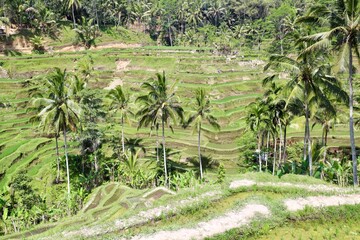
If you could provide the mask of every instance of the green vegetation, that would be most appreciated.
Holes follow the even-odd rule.
[[[273,237],[270,230],[285,228],[290,224],[295,228],[305,220],[321,229],[319,235],[311,232],[308,237],[343,237],[349,234],[339,229],[329,235],[323,235],[321,218],[312,219],[318,215],[333,219],[337,210],[349,220],[351,230],[358,220],[347,213],[353,208],[343,207],[293,213],[284,202],[299,197],[337,195],[341,193],[358,193],[357,188],[349,189],[349,185],[358,186],[358,159],[355,134],[360,121],[357,65],[360,60],[358,48],[359,14],[360,2],[355,0],[327,1],[243,1],[221,0],[169,1],[165,0],[117,1],[81,0],[57,1],[3,0],[0,9],[0,98],[0,235],[20,237],[55,235],[59,238],[78,237],[80,232],[91,229],[89,237],[96,237],[94,231],[107,238],[119,233],[126,237],[163,231],[174,231],[204,222],[204,226],[254,204],[260,211],[249,213],[250,229],[238,224],[227,232],[219,231],[218,239],[266,236]],[[233,188],[239,179],[243,179],[242,186]],[[315,184],[323,190],[311,191]],[[278,237],[286,237],[280,229]]]

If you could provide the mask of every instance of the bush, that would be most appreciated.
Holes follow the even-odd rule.
[[[218,168],[217,177],[217,181],[215,182],[220,184],[224,182],[225,176],[225,169],[223,164],[220,164]]]
[[[179,190],[181,188],[191,187],[195,186],[196,182],[197,182],[196,177],[194,171],[191,170],[184,173],[177,173],[170,176],[170,188],[175,190]]]

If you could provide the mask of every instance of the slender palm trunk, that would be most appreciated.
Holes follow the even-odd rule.
[[[97,155],[95,150],[94,155],[94,165],[95,173],[97,173],[99,168],[98,166]]]
[[[265,169],[267,173],[268,165],[268,161],[269,149],[270,133],[268,130],[267,134],[267,138],[266,149],[265,164]]]
[[[326,146],[327,144],[327,139],[328,131],[327,126],[325,126],[323,136],[324,134],[323,143],[324,150],[323,155],[323,164],[324,166],[326,162],[327,150]],[[321,174],[321,179],[324,179],[324,170],[322,167]]]
[[[282,129],[280,121],[280,119],[278,119],[279,129],[280,136],[279,137],[279,164],[278,162],[279,166],[280,166],[282,162]]]
[[[171,31],[171,27],[169,19],[168,20],[169,28],[168,26],[169,35],[170,45],[172,48],[173,44],[173,43]]]
[[[354,96],[353,87],[353,70],[352,47],[350,43],[349,44],[349,120],[350,136],[351,152],[353,167],[353,178],[354,186],[358,186],[358,182],[357,163],[356,152],[355,141],[354,130],[353,109],[353,100]]]
[[[259,168],[259,172],[262,172],[262,168],[261,155],[260,144],[261,146],[261,140],[260,135],[262,134],[258,133],[258,154]]]
[[[68,197],[70,200],[70,182],[69,165],[67,149],[67,141],[66,130],[66,126],[64,122],[63,128],[64,142],[64,146],[66,162],[67,179],[67,183]]]
[[[307,155],[306,157],[307,151],[307,132],[308,134],[307,128],[308,126],[307,121],[305,125],[304,138],[303,155],[303,159],[305,163],[307,157]],[[308,121],[308,117],[307,115],[308,111],[308,107],[306,103],[305,104],[304,108],[305,116],[305,120]],[[306,92],[305,94],[305,99],[306,97]]]
[[[75,18],[75,13],[74,4],[72,4],[72,11],[73,25],[74,30],[75,28],[76,23]]]
[[[169,26],[169,33],[170,45],[172,48],[173,44],[172,36],[171,32],[171,28]]]
[[[57,164],[57,172],[56,183],[59,183],[60,179],[60,159],[59,152],[58,139],[59,135],[57,133],[55,137],[56,146],[56,150]]]
[[[275,135],[274,137],[274,147],[273,162],[273,170],[272,175],[275,175],[276,163],[277,153],[276,155],[277,151],[277,139]]]
[[[156,126],[156,154],[157,162],[159,162],[159,140],[158,129]]]
[[[165,186],[170,186],[170,184],[168,182],[167,166],[166,155],[165,138],[165,121],[163,117],[162,122],[162,136],[163,152],[164,167],[165,181]]]
[[[93,1],[93,5],[95,12],[97,25],[100,26],[99,22],[98,13],[96,1]]]
[[[329,129],[326,127],[324,137],[324,146],[327,146],[327,141]]]
[[[121,24],[121,11],[119,11],[118,16],[118,24],[116,25],[116,29],[118,29],[118,28]]]
[[[198,155],[199,159],[200,173],[200,178],[202,181],[203,177],[202,161],[201,156],[201,146],[200,148],[201,140],[201,123],[199,123],[198,128]]]
[[[313,176],[312,159],[312,145],[310,135],[310,133],[308,133],[308,150],[309,166],[309,175],[312,176]]]
[[[124,119],[122,115],[121,120],[121,134],[122,148],[123,154],[125,154],[125,150],[124,135]]]
[[[305,140],[307,145],[307,155],[309,162],[309,175],[312,176],[312,161],[311,144],[310,132],[309,123],[309,114],[308,105],[306,104],[305,116],[306,120],[305,124],[306,138]],[[305,158],[306,160],[306,156],[305,154]],[[305,148],[305,143],[304,146]]]
[[[283,143],[283,163],[285,164],[287,156],[286,150],[287,146],[287,126],[285,123],[284,127],[284,131],[283,135],[284,133],[283,138],[284,136],[283,140],[284,138]]]

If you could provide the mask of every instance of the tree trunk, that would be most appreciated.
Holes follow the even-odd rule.
[[[305,112],[305,116],[306,120],[305,124],[306,136],[306,141],[308,150],[307,155],[308,155],[309,167],[309,175],[311,176],[313,175],[312,168],[312,161],[311,144],[310,135],[309,118],[309,113],[308,106],[306,103]]]
[[[349,44],[349,120],[350,136],[351,152],[353,167],[353,178],[354,186],[357,187],[358,185],[357,160],[356,153],[355,141],[354,130],[353,109],[353,99],[354,95],[353,88],[353,64],[351,43],[347,43]]]
[[[277,139],[275,135],[274,137],[274,147],[273,162],[273,171],[272,175],[275,175],[276,163],[277,153],[276,155],[277,151]]]
[[[309,175],[312,176],[313,176],[312,161],[312,148],[311,150],[312,146],[310,137],[310,133],[308,133],[308,150],[309,166]]]
[[[169,31],[168,29],[169,32],[169,36],[170,44],[171,48],[173,46],[173,42],[171,33],[171,29],[169,26]]]
[[[73,25],[74,30],[75,28],[76,23],[75,18],[75,13],[74,4],[72,4],[72,11]]]
[[[326,127],[324,137],[324,146],[327,146],[327,141],[329,129]]]
[[[327,140],[328,130],[327,125],[325,128],[324,135],[323,148],[324,146],[323,161],[323,163],[325,167],[327,152]],[[324,179],[324,171],[322,167],[321,174],[321,179]]]
[[[262,172],[262,167],[261,156],[260,152],[261,153],[260,147],[261,143],[260,133],[258,133],[258,154],[259,168],[259,172]]]
[[[269,148],[270,134],[269,130],[267,133],[267,138],[266,149],[265,164],[265,170],[267,173],[268,166],[268,162]]]
[[[304,139],[303,154],[303,159],[305,163],[307,156],[306,158],[307,152],[307,126],[309,125],[305,124]],[[305,104],[304,109],[305,114],[305,118],[306,122],[308,120],[307,115],[308,110],[307,109],[307,104]],[[306,99],[306,95],[305,93],[305,97]]]
[[[58,139],[59,135],[57,133],[55,137],[56,146],[56,150],[57,164],[57,172],[56,183],[59,183],[60,181],[60,158],[59,154]]]
[[[158,132],[158,128],[156,125],[156,154],[157,162],[159,162],[159,139]]]
[[[169,19],[168,18],[168,23],[169,25],[168,29],[169,33],[168,31],[170,43],[171,48],[173,46],[173,42],[171,32],[171,27]]]
[[[170,186],[170,184],[168,184],[168,180],[167,167],[166,155],[165,140],[165,121],[163,117],[162,120],[162,136],[163,152],[164,167],[165,181],[165,186]]]
[[[99,172],[98,171],[98,164],[96,150],[94,153],[94,163],[95,173]]]
[[[122,115],[121,120],[121,133],[122,149],[124,156],[125,154],[125,150],[124,135],[124,119]]]
[[[201,123],[199,123],[198,128],[198,155],[199,159],[200,173],[200,178],[202,181],[203,177],[202,161],[201,156],[201,150],[200,146],[201,142]]]
[[[282,162],[282,129],[280,121],[280,119],[278,119],[279,129],[280,136],[279,137],[279,164],[278,162],[279,166],[280,166]]]
[[[116,27],[116,31],[118,28],[121,24],[121,10],[118,14],[118,23]]]
[[[93,5],[95,12],[97,25],[99,26],[100,25],[99,22],[98,14],[96,1],[93,1]]]
[[[63,127],[64,143],[65,154],[66,162],[67,179],[67,188],[68,196],[68,200],[70,200],[70,182],[69,165],[67,149],[67,141],[66,130],[66,126],[64,122]],[[68,209],[68,213],[70,216],[70,209]]]
[[[284,125],[284,135],[282,136],[284,136],[283,140],[284,138],[283,143],[283,163],[285,164],[287,156],[286,150],[287,148],[287,125]]]

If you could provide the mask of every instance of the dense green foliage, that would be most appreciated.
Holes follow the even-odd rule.
[[[356,65],[359,61],[358,41],[360,5],[358,1],[270,1],[197,0],[191,1],[150,0],[146,1],[101,1],[97,0],[41,1],[4,0],[0,9],[0,25],[4,31],[0,38],[5,50],[6,59],[13,62],[0,62],[0,68],[7,74],[2,83],[16,84],[17,93],[9,99],[0,99],[0,109],[14,111],[15,117],[25,115],[26,119],[11,119],[11,126],[4,121],[1,138],[7,140],[0,145],[1,175],[0,214],[2,218],[1,233],[18,232],[38,223],[56,221],[68,214],[75,214],[83,207],[86,197],[97,187],[104,183],[117,181],[132,188],[141,189],[163,185],[174,190],[194,186],[199,183],[222,184],[226,176],[228,162],[218,164],[219,158],[213,159],[214,154],[222,155],[212,146],[224,144],[217,134],[238,134],[229,140],[227,152],[233,151],[234,139],[239,138],[236,153],[237,171],[252,170],[268,172],[281,177],[288,173],[305,174],[343,186],[358,185],[358,160],[356,151],[354,125],[359,125]],[[64,56],[51,50],[43,39],[50,39],[55,44],[69,29],[72,21],[71,32],[76,38],[71,44],[82,45],[86,51],[97,45],[99,37],[108,42],[133,31],[150,36],[158,45],[181,46],[184,52],[179,51],[179,59],[148,48],[128,53],[120,52],[100,52],[95,59],[89,54],[78,52]],[[30,173],[22,170],[41,162],[46,152],[49,159],[53,159],[53,173],[50,193],[41,196],[31,182]],[[350,147],[341,148],[335,139],[335,150],[329,151],[328,134],[336,125],[349,126]],[[19,125],[23,126],[32,123],[39,123],[39,133],[33,133],[30,146],[26,145],[27,139],[12,140],[6,137]],[[190,124],[197,133],[196,152],[188,151],[185,161],[179,152],[187,145],[189,136],[186,129]],[[14,46],[17,40],[23,38],[32,45],[32,54],[28,62]],[[253,60],[253,54],[270,56],[263,73],[259,73],[260,59]],[[303,143],[293,135],[289,140],[289,130],[294,124],[303,132]],[[102,89],[105,84],[97,79],[114,79],[116,86]],[[203,135],[211,142],[206,142],[208,155],[202,155]],[[218,165],[216,180],[214,171],[205,178],[205,170]],[[313,136],[313,127],[320,129],[321,141]],[[219,104],[230,105],[230,110],[212,108]],[[132,60],[138,61],[138,66],[125,70]],[[344,87],[344,73],[348,73],[348,88]],[[217,76],[234,77],[234,82],[224,80]],[[212,86],[231,87],[222,92]],[[244,85],[242,80],[255,82],[254,86]],[[238,76],[240,67],[245,69],[245,76]],[[48,142],[55,138],[55,146],[50,148]],[[235,63],[230,61],[238,58],[245,60]],[[116,71],[108,66],[116,62]],[[67,186],[65,190],[63,177],[65,173]],[[28,80],[11,79],[17,76]],[[241,101],[242,106],[235,106],[237,101]],[[117,76],[131,81],[126,83]],[[138,126],[136,133],[131,124]],[[250,64],[253,71],[246,72]],[[178,81],[190,77],[190,81]],[[179,137],[184,142],[175,142]],[[16,113],[19,108],[25,112]]]

